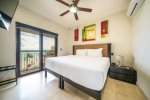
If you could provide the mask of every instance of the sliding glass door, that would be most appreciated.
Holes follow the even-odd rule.
[[[52,57],[56,56],[55,51],[55,38],[52,36],[48,34],[43,34],[43,67],[45,67],[45,58]]]
[[[26,25],[25,24],[17,23],[16,34],[17,38],[16,59],[16,64],[18,72],[18,76],[22,76],[36,72],[41,71],[44,69],[45,65],[45,59],[48,57],[52,57],[57,56],[57,37],[58,35],[51,32],[46,31],[41,29]]]
[[[37,31],[23,28],[21,28],[20,35],[21,35],[21,39],[20,54],[20,73],[21,75],[28,74],[33,72],[38,71],[41,69],[40,62],[40,35],[38,34],[41,34]]]

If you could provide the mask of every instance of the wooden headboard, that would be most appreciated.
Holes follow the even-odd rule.
[[[73,54],[75,55],[76,54],[76,50],[79,49],[92,49],[103,48],[102,55],[103,53],[103,57],[109,57],[111,62],[111,43],[104,43],[102,44],[93,44],[79,45],[73,45]]]

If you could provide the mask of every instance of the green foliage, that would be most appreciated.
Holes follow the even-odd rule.
[[[29,53],[27,53],[27,58],[33,58],[33,55]]]

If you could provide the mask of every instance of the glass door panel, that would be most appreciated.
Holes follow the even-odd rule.
[[[22,28],[20,32],[21,35],[20,36],[21,43],[20,50],[20,74],[23,75],[35,72],[35,71],[39,71],[40,69],[40,37],[39,32],[36,31],[23,28]]]
[[[45,58],[52,57],[56,56],[55,51],[55,37],[51,36],[52,35],[43,34],[43,68],[45,65]]]

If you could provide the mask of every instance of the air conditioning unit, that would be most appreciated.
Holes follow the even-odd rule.
[[[132,16],[136,14],[136,13],[144,2],[146,0],[132,0],[129,5],[127,13],[127,16]]]

